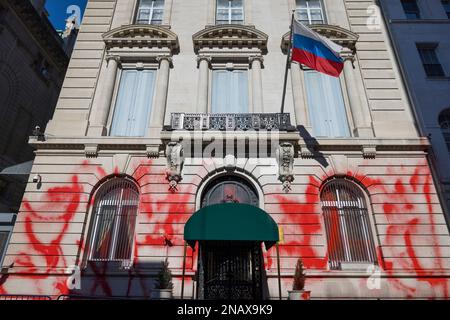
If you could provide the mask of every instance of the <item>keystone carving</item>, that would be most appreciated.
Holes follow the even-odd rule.
[[[293,171],[294,167],[294,146],[289,143],[281,143],[277,150],[277,158],[279,175],[278,179],[282,182],[284,191],[288,193],[291,189],[291,184],[294,179]]]
[[[169,188],[172,192],[176,191],[178,183],[182,180],[182,171],[184,163],[184,156],[183,147],[180,143],[176,142],[170,142],[166,148],[167,168],[166,173],[166,177],[169,182]]]

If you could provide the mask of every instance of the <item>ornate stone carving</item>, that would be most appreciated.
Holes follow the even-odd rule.
[[[363,158],[368,159],[375,159],[376,157],[377,149],[376,151],[376,146],[371,146],[363,145],[362,148]]]
[[[199,55],[201,56],[197,56],[197,69],[200,65],[200,62],[204,60],[205,61],[209,64],[207,65],[210,66],[212,58],[210,56],[204,55]]]
[[[277,150],[277,158],[279,175],[279,179],[283,184],[283,190],[288,193],[291,189],[291,184],[294,179],[293,171],[294,167],[294,146],[290,143],[282,143]]]
[[[171,68],[173,68],[173,60],[171,56],[163,55],[164,56],[160,56],[156,57],[156,61],[158,62],[159,66],[163,60],[165,60],[169,62],[170,69]]]
[[[314,158],[314,153],[311,149],[314,147],[309,147],[306,145],[299,145],[299,153],[301,158],[305,159],[309,159]]]
[[[159,145],[147,145],[146,148],[146,153],[148,158],[158,158],[159,156]]]
[[[167,168],[166,173],[166,177],[169,182],[169,189],[174,192],[177,188],[178,183],[182,180],[182,171],[184,163],[183,147],[180,143],[176,142],[169,142],[166,148]]]
[[[96,158],[98,155],[98,146],[97,144],[93,144],[91,145],[86,145],[85,148],[85,154],[87,158]]]

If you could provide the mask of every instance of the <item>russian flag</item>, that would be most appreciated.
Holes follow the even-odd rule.
[[[343,60],[339,54],[343,48],[330,40],[318,34],[294,19],[293,24],[292,55],[292,60],[300,63],[310,68],[331,76],[338,77],[342,71],[344,64]]]

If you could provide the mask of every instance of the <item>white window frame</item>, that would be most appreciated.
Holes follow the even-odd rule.
[[[122,78],[122,74],[124,70],[151,70],[155,71],[155,81],[154,86],[155,86],[153,95],[152,100],[152,109],[148,119],[151,119],[153,111],[154,101],[156,94],[156,88],[159,68],[158,63],[146,63],[139,66],[135,63],[129,63],[123,62],[118,70],[116,77],[113,96],[111,106],[111,108],[109,112],[107,125],[108,131],[107,136],[110,136],[110,132],[111,132],[114,115],[116,111],[117,103],[117,99],[119,94],[120,84]],[[144,137],[148,136],[148,131],[147,133]]]
[[[94,246],[95,246],[98,234],[97,233],[98,225],[100,221],[100,214],[97,214],[103,211],[103,207],[108,206],[114,207],[106,202],[109,200],[101,199],[98,205],[98,212],[96,212],[94,206],[92,209],[91,214],[94,215],[93,220],[94,225],[92,231],[90,238],[89,247],[88,261],[131,261],[134,254],[134,236],[133,239],[133,243],[131,244],[130,257],[127,259],[120,259],[114,258],[115,252],[117,247],[118,231],[118,220],[123,209],[125,205],[123,203],[123,193],[124,189],[122,189],[121,192],[119,204],[117,207],[117,210],[114,214],[114,228],[112,232],[112,244],[109,250],[107,258],[97,258],[93,257],[94,251]],[[134,229],[134,234],[136,231],[137,222],[137,218],[139,215],[139,199],[137,204],[129,204],[129,206],[136,206],[136,217]],[[99,189],[100,189],[109,182],[106,182]],[[139,193],[138,197],[140,197]]]
[[[232,4],[233,0],[228,0],[228,24],[244,24],[245,22],[245,0],[242,0],[242,20],[238,20],[242,22],[240,23],[232,23],[235,21],[239,21],[237,20],[232,20],[232,11],[233,9]],[[216,25],[225,24],[221,22],[220,24],[218,21],[218,12],[219,8],[218,4],[218,0],[214,0],[216,1],[215,20]]]
[[[297,0],[295,0],[295,11],[297,19],[297,20],[301,21],[302,20],[298,19],[298,14],[302,11],[306,11],[308,18],[308,24],[312,25],[312,19],[311,10],[316,10],[319,8],[310,8],[309,6],[309,2],[308,0],[304,1],[306,2],[306,9],[304,8],[300,8],[299,4],[298,4]],[[326,17],[325,13],[324,4],[322,0],[319,0],[320,5],[320,9],[322,20],[321,24],[326,24]]]
[[[349,137],[317,137],[320,138],[341,138],[346,139],[354,137],[355,125],[354,125],[352,112],[350,106],[349,97],[347,88],[347,84],[342,75],[337,79],[339,79],[346,115],[347,123],[349,130]],[[310,107],[308,101],[307,95],[307,91],[305,79],[305,74],[302,74],[301,76],[303,80],[304,99],[303,102],[305,106],[307,111],[308,117],[311,117],[310,112]],[[305,66],[301,64],[301,69],[303,73],[310,72],[319,72],[315,70]],[[311,127],[312,125],[311,118],[309,118],[308,121]]]
[[[135,23],[137,24],[141,24],[146,25],[144,24],[153,25],[162,25],[164,22],[164,17],[166,13],[166,9],[165,4],[166,6],[166,1],[164,1],[164,3],[162,7],[163,12],[163,16],[160,21],[159,19],[158,22],[160,23],[155,23],[153,18],[154,16],[154,10],[157,9],[162,9],[158,7],[156,9],[155,6],[155,0],[152,0],[150,8],[143,8],[141,9],[141,0],[137,0],[136,12],[135,17]],[[149,15],[149,19],[147,23],[139,22],[139,18],[140,12],[142,10],[150,10]]]
[[[247,72],[247,102],[248,106],[247,107],[248,113],[254,112],[252,109],[252,88],[251,75],[251,71],[248,64],[230,62],[225,64],[221,63],[215,63],[213,62],[209,71],[208,99],[208,113],[212,113],[213,101],[212,102],[213,84],[213,71],[220,70],[225,70],[229,71],[240,70]]]

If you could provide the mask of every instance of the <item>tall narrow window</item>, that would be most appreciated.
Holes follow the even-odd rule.
[[[137,188],[133,182],[125,178],[113,178],[105,183],[97,193],[95,198],[93,210],[93,229],[92,234],[89,260],[94,261],[122,261],[131,259],[136,219],[139,201],[139,193]]]
[[[350,133],[341,86],[339,78],[329,76],[315,71],[310,70],[305,72],[305,81],[307,96],[308,107],[312,128],[313,135],[317,137],[349,137]]]
[[[158,25],[162,24],[164,11],[164,0],[139,0],[139,5],[137,10],[136,21],[137,24],[151,24]]]
[[[439,61],[436,52],[437,44],[418,44],[417,46],[427,77],[441,77],[445,76],[442,66]]]
[[[401,0],[401,3],[405,13],[407,19],[420,19],[421,17],[419,8],[416,0]]]
[[[235,70],[231,71],[225,70],[213,70],[212,97],[212,113],[248,113],[248,79],[247,70]]]
[[[112,136],[144,136],[147,128],[152,107],[152,103],[156,70],[123,70],[120,83],[110,134]]]
[[[3,259],[6,252],[7,246],[8,241],[10,232],[1,230],[1,226],[0,228],[0,266],[2,265]]]
[[[216,24],[244,24],[244,0],[217,0],[216,19]]]
[[[448,18],[450,19],[450,0],[442,0],[442,4],[446,13]]]
[[[321,0],[296,0],[296,16],[299,21],[305,24],[325,24],[325,17],[323,8]]]
[[[442,111],[440,115],[439,116],[439,125],[442,131],[449,153],[450,151],[450,109],[445,109],[447,110]]]
[[[370,225],[367,206],[363,192],[353,183],[345,179],[335,179],[325,185],[321,193],[321,202],[326,230],[329,261],[331,269],[340,269],[343,262],[358,263],[376,263],[377,259],[375,249],[374,241]]]

